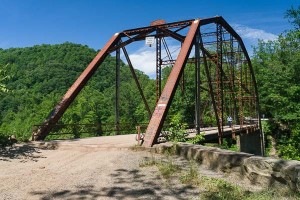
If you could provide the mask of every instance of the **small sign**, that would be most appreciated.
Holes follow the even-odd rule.
[[[155,37],[153,36],[148,37],[145,38],[146,40],[145,39],[146,45],[153,45],[155,42]]]

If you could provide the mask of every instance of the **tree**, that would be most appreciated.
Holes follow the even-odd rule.
[[[277,141],[277,146],[281,156],[288,159],[299,159],[300,149],[298,142],[300,139],[300,129],[298,125],[300,122],[300,105],[299,101],[300,97],[300,5],[297,9],[291,8],[286,13],[286,18],[294,25],[294,29],[286,31],[285,33],[279,36],[278,40],[265,42],[261,40],[258,45],[254,50],[253,64],[255,69],[261,102],[262,112],[266,114],[266,116],[273,119],[275,130],[272,131],[272,135]]]
[[[21,48],[0,49],[0,66],[5,66],[5,68],[1,67],[0,79],[4,89],[2,91],[10,90],[10,92],[0,92],[0,132],[6,135],[10,135],[14,134],[20,140],[28,140],[31,136],[32,126],[41,124],[60,99],[97,53],[95,50],[83,45],[68,43],[53,45],[39,45],[31,47]],[[100,67],[89,81],[85,87],[79,94],[63,116],[59,123],[80,123],[84,124],[99,123],[113,123],[115,119],[114,107],[115,91],[115,59],[109,54]],[[136,124],[137,123],[148,121],[148,112],[141,112],[145,109],[131,74],[129,67],[122,63],[121,64],[120,112],[121,122]],[[154,80],[149,79],[149,77],[140,71],[135,70],[149,104],[154,107],[155,100],[151,88],[155,89]]]
[[[8,74],[7,76],[7,71],[6,69],[8,65],[8,64],[2,67],[0,65],[0,92],[7,92],[8,90],[5,84],[5,83],[9,78]]]
[[[293,7],[292,7],[286,11],[285,18],[287,18],[289,22],[293,25],[296,30],[300,30],[300,7],[299,5],[297,9],[296,9]]]
[[[5,82],[9,79],[9,75],[8,77],[6,69],[8,65],[3,66],[5,67],[0,67],[0,93],[4,93],[8,92],[8,90],[5,84]],[[4,133],[0,132],[0,147],[3,146],[7,145],[9,141],[8,139],[8,135]]]

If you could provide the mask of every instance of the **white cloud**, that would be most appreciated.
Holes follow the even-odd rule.
[[[155,44],[151,47],[145,45],[141,47],[129,55],[131,61],[135,69],[139,69],[152,78],[155,77],[156,69],[156,50]],[[252,50],[249,45],[256,45],[259,38],[264,41],[272,40],[276,40],[279,38],[275,34],[269,33],[263,30],[251,28],[243,25],[235,24],[232,26],[242,38],[250,51],[250,55],[252,55]],[[180,50],[180,45],[172,42],[171,40],[167,39],[168,47],[172,55],[173,59],[176,59]],[[162,46],[162,58],[167,56],[166,52]],[[191,57],[193,54],[194,50],[191,51]]]
[[[144,46],[140,48],[136,51],[129,55],[129,56],[134,68],[142,71],[146,74],[151,77],[154,77],[156,72],[156,50],[155,45],[151,47],[148,46]],[[172,54],[172,59],[176,59],[180,49],[180,46],[174,45],[168,45],[169,50]],[[164,58],[167,56],[166,52],[162,47],[162,50],[161,57]]]
[[[151,76],[154,74],[155,74],[156,68],[155,70],[156,62],[156,54],[155,47],[149,47],[149,49],[144,47],[142,47],[132,54],[129,55],[129,56],[134,67],[134,68],[138,69],[142,71],[148,75]]]
[[[243,39],[248,39],[252,41],[253,42],[257,42],[258,39],[265,41],[269,41],[269,40],[273,41],[278,39],[278,36],[274,34],[266,32],[266,31],[260,29],[256,29],[248,27],[243,25],[236,24],[232,26],[236,31],[242,38]]]

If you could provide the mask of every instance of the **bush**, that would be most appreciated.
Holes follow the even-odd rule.
[[[0,132],[0,147],[4,147],[8,145],[9,145],[10,140],[9,142],[9,136],[5,134]]]
[[[167,137],[168,142],[169,141],[176,142],[184,142],[188,139],[186,139],[187,134],[186,133],[187,125],[186,123],[182,123],[182,116],[180,114],[176,114],[171,118],[170,127],[168,130],[170,133]]]

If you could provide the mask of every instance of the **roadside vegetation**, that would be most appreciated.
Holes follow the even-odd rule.
[[[297,8],[292,8],[286,11],[285,17],[291,24],[293,28],[282,33],[276,41],[260,41],[257,47],[254,48],[254,55],[252,59],[258,86],[260,98],[261,112],[270,120],[264,123],[264,131],[269,139],[267,145],[267,149],[276,148],[278,156],[287,159],[291,159],[300,160],[300,101],[300,44],[300,6]]]
[[[176,162],[174,158],[169,154],[166,159],[159,158],[153,157],[141,160],[140,165],[141,168],[155,166],[158,170],[161,176],[161,178],[168,182],[172,179],[177,179],[180,183],[194,187],[196,187],[199,192],[199,199],[232,200],[262,200],[285,199],[290,200],[299,199],[300,195],[286,188],[282,189],[263,189],[259,191],[250,191],[241,186],[219,178],[215,178],[200,174],[199,171],[200,171],[196,163],[192,161],[189,162],[188,166],[182,166]]]

